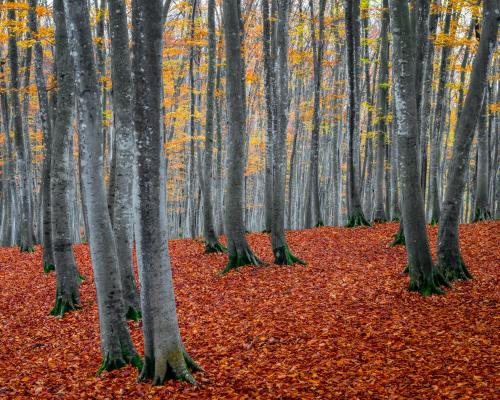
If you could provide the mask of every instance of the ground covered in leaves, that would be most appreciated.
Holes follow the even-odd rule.
[[[195,375],[201,385],[198,389],[180,382],[168,382],[162,387],[134,383],[137,372],[131,367],[96,377],[100,362],[97,310],[88,247],[80,244],[75,249],[80,270],[87,278],[81,289],[83,309],[60,319],[49,316],[55,293],[55,275],[42,273],[41,249],[32,254],[20,254],[17,249],[0,249],[0,398],[86,399],[151,398],[187,399],[222,398],[247,399],[488,399],[497,398],[500,353],[499,292],[498,288],[500,257],[499,246],[500,222],[488,222],[461,227],[461,243],[464,259],[475,277],[473,281],[458,283],[444,296],[425,298],[407,291],[408,277],[402,274],[406,260],[404,248],[388,246],[398,225],[394,223],[355,229],[327,227],[288,233],[289,243],[295,254],[308,262],[307,266],[255,268],[246,267],[222,277],[217,275],[226,263],[226,255],[203,255],[203,244],[197,241],[173,240],[170,245],[180,325],[187,350],[207,371]],[[258,255],[270,263],[272,256],[268,235],[251,233],[249,240]],[[141,331],[138,323],[130,323],[134,339],[141,351]],[[437,227],[430,227],[430,236],[434,247]]]

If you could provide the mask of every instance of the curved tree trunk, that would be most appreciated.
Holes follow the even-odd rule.
[[[101,350],[103,361],[100,371],[117,369],[128,363],[138,364],[139,359],[131,339],[126,320],[126,313],[123,298],[116,246],[107,205],[103,168],[103,149],[101,137],[102,127],[102,112],[92,40],[87,2],[76,0],[67,0],[70,20],[74,36],[73,46],[77,66],[79,135],[82,186],[88,221],[90,250],[93,264],[99,314],[101,345]]]
[[[188,369],[199,369],[185,351],[178,325],[169,256],[165,209],[166,195],[164,168],[163,136],[161,130],[161,82],[158,78],[161,74],[161,45],[162,41],[161,4],[160,0],[151,0],[147,1],[135,0],[133,4],[133,41],[135,93],[135,126],[137,134],[138,164],[138,193],[137,246],[139,269],[142,287],[141,294],[141,303],[143,318],[144,344],[144,363],[140,379],[153,379],[153,384],[162,384],[164,380],[171,377],[196,383]]]
[[[424,205],[421,191],[417,158],[417,137],[418,133],[417,112],[415,89],[415,69],[413,45],[413,36],[411,32],[408,5],[407,0],[391,0],[390,4],[394,54],[393,58],[395,93],[395,101],[397,117],[397,129],[399,160],[400,167],[399,171],[402,188],[402,212],[410,278],[410,290],[419,292],[423,295],[442,293],[434,279],[434,272],[425,223]]]
[[[475,127],[483,99],[487,81],[487,71],[497,41],[498,23],[500,16],[500,6],[498,0],[483,0],[483,23],[478,51],[475,57],[468,90],[464,105],[456,126],[452,158],[448,166],[448,182],[443,203],[438,236],[438,256],[439,264],[447,278],[451,280],[472,278],[461,257],[459,245],[459,234],[458,227],[459,217],[465,183],[464,179]]]
[[[137,320],[140,316],[140,301],[133,271],[132,256],[133,203],[132,192],[133,175],[129,172],[133,170],[135,144],[134,139],[132,94],[132,74],[126,11],[124,0],[109,0],[109,11],[111,39],[111,60],[112,66],[114,129],[115,138],[114,143],[115,149],[113,153],[114,175],[114,190],[113,203],[111,209],[113,213],[113,227],[116,243],[120,275],[127,318]]]

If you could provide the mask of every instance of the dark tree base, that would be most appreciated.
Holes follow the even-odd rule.
[[[44,267],[43,269],[44,273],[48,273],[52,271],[55,271],[55,266],[53,264],[49,264],[45,262],[44,263]]]
[[[387,221],[387,219],[385,218],[374,218],[373,222],[376,223],[386,223]]]
[[[353,227],[364,226],[371,226],[369,222],[366,219],[362,211],[358,211],[349,217],[346,227],[353,228]]]
[[[33,246],[19,245],[20,252],[26,252],[30,253],[35,252],[35,250]]]
[[[74,293],[70,299],[57,295],[56,297],[56,301],[55,305],[51,311],[50,315],[62,318],[66,312],[75,311],[81,308],[81,306],[79,303],[78,298]]]
[[[446,279],[449,282],[461,280],[463,281],[473,279],[472,274],[468,270],[464,262],[461,259],[457,262],[450,263],[444,264],[442,261],[440,265],[440,269],[443,275]]]
[[[414,282],[415,281],[410,281],[410,284],[408,290],[411,291],[419,292],[421,295],[425,297],[433,295],[443,295],[444,291],[443,290],[439,288],[439,286],[434,283],[427,283],[423,285],[420,285]]]
[[[430,226],[435,226],[439,224],[439,220],[434,218],[433,218],[430,223],[432,225]]]
[[[482,209],[476,208],[474,220],[473,221],[474,223],[483,221],[492,220],[493,218],[489,209]]]
[[[162,385],[167,380],[173,379],[187,382],[195,386],[199,385],[192,375],[193,372],[204,371],[196,362],[194,362],[191,358],[184,350],[180,350],[169,353],[164,361],[166,364],[166,373],[162,376],[158,375],[157,371],[155,371],[155,360],[146,357],[139,377],[138,376],[138,381],[152,380],[154,385]]]
[[[226,247],[221,244],[217,239],[215,242],[205,242],[205,254],[216,253],[226,253],[227,251]]]
[[[101,375],[103,371],[108,371],[108,372],[119,369],[127,365],[131,365],[139,370],[143,367],[141,359],[139,355],[132,356],[126,352],[122,351],[121,357],[111,358],[108,352],[105,356],[100,367],[96,374],[97,376]]]
[[[435,294],[440,295],[445,294],[444,290],[439,287],[442,286],[449,288],[450,286],[449,282],[446,278],[441,271],[439,267],[433,266],[431,279],[419,279],[412,276],[411,271],[411,267],[407,265],[408,272],[410,275],[410,282],[408,290],[413,291],[419,292],[424,297],[430,296]]]
[[[280,247],[272,250],[275,257],[275,259],[274,263],[280,265],[291,265],[295,264],[306,265],[304,261],[297,257],[292,254],[287,245]]]
[[[139,322],[142,318],[142,314],[140,310],[136,310],[134,307],[130,306],[129,307],[126,315],[126,319],[129,320],[131,320],[137,322]]]
[[[232,270],[242,266],[250,265],[259,266],[267,266],[267,264],[254,255],[252,251],[248,248],[245,248],[243,251],[235,256],[229,256],[229,261],[227,265],[224,269],[220,274],[223,275],[231,271]]]
[[[405,240],[404,231],[400,230],[398,230],[398,231],[394,236],[394,241],[389,245],[392,247],[399,245],[403,245],[404,246],[406,245]]]
[[[325,226],[323,221],[321,220],[320,220],[316,223],[315,227],[318,228],[316,227],[321,227]]]

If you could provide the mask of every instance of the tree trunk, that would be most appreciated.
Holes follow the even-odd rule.
[[[103,166],[103,149],[101,137],[102,127],[102,108],[100,99],[87,2],[75,0],[67,0],[70,21],[75,39],[73,45],[76,63],[78,90],[78,120],[82,187],[88,221],[90,250],[93,264],[99,314],[101,345],[101,350],[103,361],[100,371],[117,369],[129,363],[137,365],[139,359],[131,339],[127,324],[116,246],[107,205]]]
[[[161,82],[158,78],[161,74],[161,47],[162,41],[161,4],[159,0],[146,1],[134,0],[132,13],[135,97],[135,128],[137,133],[138,165],[138,185],[137,252],[142,289],[141,294],[144,340],[144,365],[139,379],[153,379],[153,384],[162,384],[164,380],[171,377],[196,383],[188,369],[200,369],[186,353],[181,338],[178,325],[169,256],[165,209],[166,195],[164,175],[163,136],[161,132]]]
[[[54,129],[50,149],[51,155],[51,164],[50,179],[53,252],[56,272],[56,300],[55,305],[51,312],[52,315],[62,317],[66,312],[79,308],[80,299],[79,288],[80,281],[73,250],[72,232],[70,206],[70,180],[73,178],[70,173],[69,151],[72,151],[70,137],[72,133],[71,127],[72,109],[74,102],[74,73],[70,54],[63,0],[54,0],[55,47],[56,75],[58,87],[56,104]]]
[[[205,253],[220,252],[224,252],[225,249],[218,240],[215,230],[213,212],[212,194],[213,178],[213,168],[212,164],[213,156],[214,111],[215,95],[216,40],[215,23],[215,0],[209,0],[208,5],[208,62],[206,120],[205,147],[205,156],[204,165],[205,173],[203,181],[203,197]]]
[[[394,51],[393,60],[395,92],[395,101],[397,117],[397,128],[399,163],[400,167],[399,171],[402,188],[402,212],[410,278],[410,290],[419,292],[425,296],[443,292],[437,287],[442,281],[436,282],[434,278],[434,272],[425,223],[424,205],[420,185],[416,148],[418,131],[416,98],[415,93],[415,68],[413,46],[414,40],[411,32],[408,5],[407,0],[390,0],[391,28],[393,35],[393,47]]]
[[[243,82],[244,78],[244,69],[241,51],[240,10],[239,2],[232,0],[224,0],[224,30],[226,50],[226,100],[228,111],[228,150],[226,191],[225,200],[226,198],[225,230],[227,237],[229,261],[223,273],[228,272],[233,269],[246,264],[260,265],[264,264],[253,253],[245,237],[244,208],[244,175],[246,155],[245,154],[247,138],[246,121],[246,102]]]
[[[438,256],[439,264],[449,280],[472,278],[461,257],[459,245],[459,239],[458,222],[464,187],[464,178],[468,163],[473,134],[483,99],[487,81],[487,71],[497,41],[498,23],[500,16],[500,6],[498,0],[484,0],[483,5],[483,24],[480,37],[479,47],[475,57],[468,90],[464,105],[456,126],[452,158],[448,167],[448,182],[442,207],[442,214],[440,222],[438,238]]]
[[[9,34],[8,45],[10,69],[11,93],[12,110],[14,115],[13,123],[14,131],[14,140],[16,152],[17,171],[20,173],[19,186],[20,228],[21,235],[19,246],[22,252],[28,251],[29,252],[34,251],[33,242],[33,225],[32,216],[30,210],[30,196],[29,189],[31,186],[31,167],[27,161],[27,150],[25,147],[22,116],[19,94],[20,87],[19,80],[19,72],[18,53],[16,33],[9,29]],[[8,9],[8,18],[14,25],[16,20],[15,8]]]
[[[132,194],[134,153],[135,148],[134,137],[132,91],[133,85],[126,10],[124,0],[109,0],[109,17],[111,36],[111,56],[112,70],[115,149],[113,156],[115,183],[115,190],[112,207],[113,213],[113,227],[116,243],[120,275],[127,318],[137,320],[140,316],[140,301],[133,271],[132,256],[133,199]]]
[[[477,145],[477,171],[476,190],[474,223],[475,222],[492,219],[492,217],[489,205],[488,192],[489,155],[488,144],[487,116],[488,108],[488,97],[485,93],[483,100],[478,122],[477,131],[478,138]]]
[[[348,209],[348,219],[347,226],[352,227],[365,225],[369,225],[365,217],[361,206],[358,173],[356,169],[355,154],[355,144],[358,139],[360,131],[360,107],[359,82],[360,58],[359,54],[360,30],[360,0],[345,0],[345,14],[347,45],[348,82],[349,90],[348,131],[347,179]]]

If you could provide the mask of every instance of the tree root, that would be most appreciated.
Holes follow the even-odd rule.
[[[351,228],[361,226],[371,226],[369,222],[366,219],[362,211],[358,211],[353,213],[354,214],[349,217],[347,224],[345,226]]]
[[[20,247],[19,248],[20,252],[26,252],[31,253],[35,252],[35,250],[33,246],[29,246],[22,244],[18,246]]]
[[[109,352],[105,356],[99,369],[96,374],[97,376],[101,375],[103,371],[108,371],[108,372],[119,369],[127,365],[131,365],[140,370],[144,367],[143,366],[140,356],[136,354],[132,355],[123,350],[121,356],[111,358]]]
[[[483,221],[492,220],[493,218],[491,213],[489,209],[484,209],[476,208],[475,212],[475,216],[473,222],[474,223]]]
[[[473,279],[472,275],[468,270],[467,266],[465,264],[461,258],[457,264],[452,266],[451,264],[447,265],[442,263],[440,265],[440,270],[442,274],[448,282],[457,281],[461,280],[464,281],[468,280]]]
[[[306,265],[304,261],[297,257],[292,254],[288,246],[284,244],[284,246],[277,248],[273,249],[273,253],[275,257],[274,263],[280,265],[291,265],[295,264]]]
[[[129,306],[126,316],[127,321],[128,320],[131,320],[137,322],[138,322],[141,320],[142,316],[142,314],[140,310],[138,310],[131,306]]]
[[[398,232],[392,237],[394,237],[394,241],[389,245],[392,247],[393,247],[397,245],[401,245],[405,246],[405,240],[404,231],[400,230],[398,230]]]
[[[63,298],[63,296],[57,295],[56,297],[56,301],[55,305],[51,311],[50,315],[62,318],[66,312],[73,311],[80,309],[81,305],[79,304],[78,297],[74,294],[72,294],[70,299]]]
[[[446,293],[439,286],[451,287],[450,286],[449,282],[441,272],[439,268],[435,266],[432,267],[432,277],[429,279],[419,279],[412,276],[411,271],[411,266],[407,266],[408,271],[410,275],[410,281],[408,289],[410,291],[418,292],[425,297],[433,295],[442,295]]]
[[[205,254],[216,253],[226,253],[227,251],[226,247],[221,244],[217,239],[215,242],[205,242]]]
[[[245,248],[241,253],[239,252],[235,255],[230,255],[228,263],[224,269],[219,275],[224,275],[232,270],[242,266],[248,265],[261,266],[267,266],[267,264],[254,255],[252,251],[248,248]]]
[[[184,349],[168,353],[165,360],[161,363],[146,357],[140,374],[137,381],[152,380],[154,385],[162,385],[166,380],[173,379],[187,382],[197,387],[198,383],[192,375],[193,372],[204,371],[186,352]],[[159,363],[160,367],[160,370],[155,370]]]
[[[44,273],[48,273],[52,271],[55,271],[55,266],[53,264],[49,264],[46,262],[44,262],[44,266],[43,269]]]

